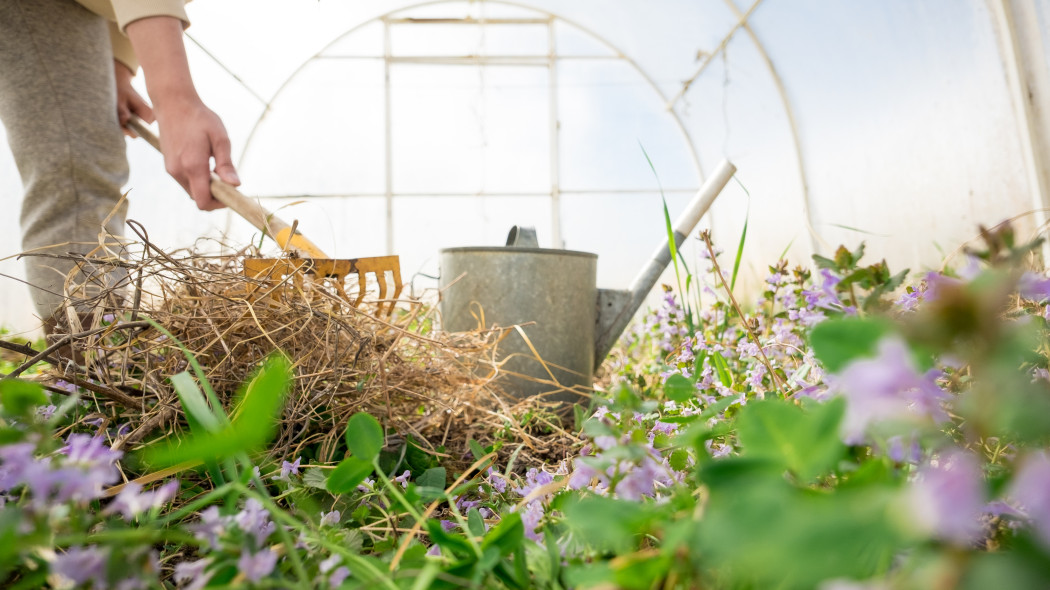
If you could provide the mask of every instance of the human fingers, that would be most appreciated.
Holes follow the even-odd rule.
[[[147,123],[152,123],[156,120],[151,106],[139,93],[133,91],[128,98],[128,106],[131,112]]]
[[[239,186],[241,182],[232,161],[231,150],[231,143],[225,129],[219,124],[219,129],[211,136],[215,169],[215,173],[225,182],[233,186]]]

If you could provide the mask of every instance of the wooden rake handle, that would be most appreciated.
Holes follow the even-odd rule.
[[[211,190],[214,197],[273,240],[284,250],[296,250],[301,257],[325,259],[329,258],[319,247],[297,231],[293,233],[293,227],[266,209],[256,201],[245,196],[233,186],[225,182],[212,171],[211,176]],[[127,124],[135,133],[160,152],[161,148],[159,137],[139,117],[132,115]]]

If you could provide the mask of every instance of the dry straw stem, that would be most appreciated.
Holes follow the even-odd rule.
[[[525,441],[531,451],[518,456],[519,467],[565,458],[577,441],[557,424],[553,406],[540,400],[515,400],[500,389],[496,345],[508,328],[449,334],[433,330],[435,308],[417,301],[401,301],[391,318],[373,316],[374,304],[353,308],[325,281],[287,281],[271,286],[242,275],[243,259],[259,253],[248,248],[227,256],[206,255],[192,250],[161,252],[138,227],[143,242],[126,246],[125,251],[100,257],[81,257],[83,282],[98,286],[104,277],[119,277],[118,282],[87,298],[71,296],[89,291],[67,280],[69,324],[74,324],[67,337],[79,362],[60,362],[50,376],[88,388],[113,417],[132,424],[131,432],[114,442],[127,451],[155,439],[179,434],[183,430],[182,411],[169,378],[189,368],[181,347],[143,321],[146,317],[164,327],[194,356],[226,409],[241,385],[268,355],[280,349],[293,361],[294,378],[270,453],[270,459],[291,458],[311,446],[317,462],[341,460],[343,430],[350,415],[363,410],[380,419],[388,429],[387,444],[394,448],[410,436],[426,451],[442,457],[444,463],[469,465],[468,439],[489,445],[502,435]]]

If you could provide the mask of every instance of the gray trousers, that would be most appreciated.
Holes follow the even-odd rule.
[[[23,250],[46,254],[87,253],[98,246],[100,233],[121,236],[127,207],[123,206],[103,229],[103,221],[114,211],[128,177],[124,138],[117,118],[114,65],[106,21],[71,0],[0,0],[0,114],[25,190],[21,215]],[[64,305],[63,286],[67,273],[76,266],[72,260],[32,256],[26,258],[27,276],[37,313],[45,321]]]

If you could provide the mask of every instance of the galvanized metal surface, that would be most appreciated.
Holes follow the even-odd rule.
[[[522,398],[539,395],[552,400],[570,403],[580,401],[580,396],[569,389],[588,389],[592,387],[595,348],[597,254],[553,249],[512,247],[468,247],[443,249],[440,253],[442,328],[447,331],[465,331],[483,328],[520,326],[529,342],[514,330],[498,346],[498,360],[507,362],[502,366],[505,388],[514,395]]]

